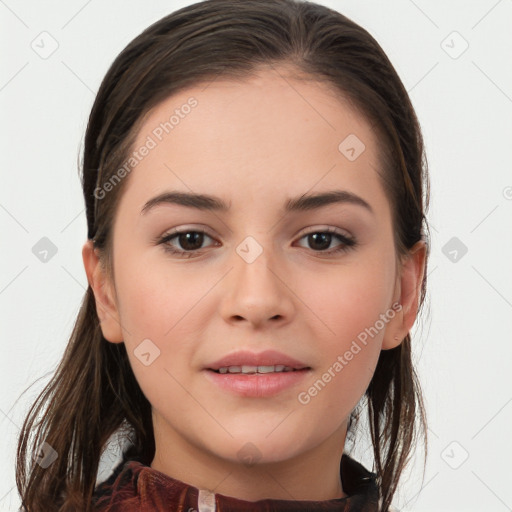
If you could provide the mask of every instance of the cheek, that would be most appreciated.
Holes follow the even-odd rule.
[[[133,259],[126,259],[117,278],[119,285],[119,294],[121,298],[120,313],[129,332],[129,336],[134,342],[136,337],[154,337],[162,342],[169,337],[176,337],[176,333],[183,332],[187,325],[191,326],[187,321],[188,316],[196,307],[209,285],[207,275],[205,280],[201,280],[196,277],[179,265],[173,270],[170,264],[163,257],[158,261],[142,258],[137,261]]]
[[[140,260],[133,258],[124,260],[123,267],[116,276],[121,299],[120,310],[121,321],[125,328],[125,344],[135,373],[142,387],[153,384],[158,389],[162,388],[162,381],[170,389],[174,389],[176,382],[169,374],[171,373],[180,382],[188,382],[190,365],[195,361],[196,353],[204,337],[205,326],[212,317],[212,311],[208,301],[208,291],[215,287],[222,275],[209,271],[198,271],[184,265],[171,264],[163,257],[149,259],[142,256]],[[158,357],[151,365],[150,372],[136,359],[137,347],[148,338],[157,348]],[[181,388],[177,387],[175,391],[179,393]],[[205,306],[210,308],[206,313]]]
[[[346,343],[372,327],[389,308],[393,290],[393,277],[390,272],[386,270],[386,265],[383,261],[372,264],[362,261],[358,263],[339,267],[335,270],[321,274],[304,272],[297,275],[297,289],[311,313],[311,325],[316,325],[316,330],[322,340],[334,349],[342,349]],[[379,334],[373,337],[380,340],[383,336],[384,330],[379,322]]]
[[[126,259],[123,264],[124,269],[118,273],[121,321],[126,328],[124,341],[134,374],[143,392],[153,406],[165,410],[172,396],[173,410],[181,410],[182,404],[188,404],[189,399],[180,382],[188,387],[189,365],[196,349],[195,341],[201,338],[195,334],[199,325],[193,320],[200,306],[200,300],[205,292],[205,283],[188,277],[180,270],[172,273],[160,263],[141,265],[137,262]],[[142,354],[149,354],[145,361]],[[181,412],[186,413],[186,406]],[[134,271],[135,267],[142,270]]]
[[[315,332],[314,337],[321,355],[319,356],[320,366],[313,379],[303,388],[304,394],[298,401],[305,405],[311,403],[312,408],[334,407],[339,418],[345,417],[355,406],[365,391],[372,377],[380,354],[383,337],[388,321],[382,321],[382,316],[388,311],[390,297],[393,289],[392,284],[393,275],[386,271],[385,257],[378,262],[371,263],[362,261],[357,264],[339,268],[334,272],[317,277],[311,282],[311,276],[303,275],[301,279],[302,290],[308,304],[313,304]]]

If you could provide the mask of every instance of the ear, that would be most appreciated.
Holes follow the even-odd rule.
[[[94,248],[92,240],[88,240],[84,245],[82,251],[82,255],[85,271],[87,276],[88,282],[92,289],[95,297],[96,309],[104,338],[113,343],[119,343],[124,341],[118,312],[114,295],[112,291],[112,285],[102,267],[98,253],[98,249]]]
[[[411,248],[406,258],[401,267],[401,275],[397,282],[393,304],[397,303],[401,304],[401,309],[393,308],[397,312],[387,326],[382,346],[383,350],[391,349],[397,347],[407,335],[415,322],[417,316],[426,260],[427,248],[425,241],[420,240]]]

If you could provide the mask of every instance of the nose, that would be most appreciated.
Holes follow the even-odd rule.
[[[220,312],[225,321],[236,324],[246,323],[255,328],[262,328],[271,321],[273,325],[285,325],[291,321],[295,313],[294,296],[291,276],[287,274],[284,265],[278,265],[275,258],[271,258],[270,251],[261,247],[262,252],[254,259],[246,257],[241,247],[239,251],[235,251],[232,257],[232,269],[223,281],[222,299],[220,305]],[[252,252],[254,247],[249,247]]]

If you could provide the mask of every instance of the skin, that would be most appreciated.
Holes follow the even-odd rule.
[[[148,115],[133,148],[139,148],[156,127],[193,96],[199,104],[131,171],[116,212],[113,228],[113,282],[104,274],[90,240],[83,246],[83,260],[88,280],[94,292],[104,338],[113,343],[125,343],[135,376],[153,409],[156,452],[151,467],[188,484],[245,500],[274,499],[324,500],[344,497],[339,471],[349,416],[369,384],[381,350],[393,348],[406,336],[415,321],[426,255],[425,242],[418,242],[397,270],[390,205],[378,176],[377,141],[368,121],[323,83],[295,79],[284,67],[261,70],[256,76],[237,82],[219,78],[212,83],[187,89],[159,104]],[[273,348],[307,363],[313,370],[299,385],[267,398],[241,397],[220,389],[205,379],[204,366],[240,348],[255,352]],[[326,372],[360,334],[397,302],[403,307],[307,405],[296,399]],[[168,189],[221,196],[230,206],[229,212],[209,212],[173,204],[159,205],[144,215],[140,213],[146,201]],[[283,205],[288,198],[335,189],[349,190],[371,204],[374,214],[355,204],[332,204],[315,210],[283,214]],[[167,253],[155,239],[181,227],[208,230],[197,257],[183,258]],[[325,256],[305,234],[323,232],[329,227],[358,240],[355,248]],[[349,161],[337,148],[349,134],[355,134],[367,147],[355,161]],[[235,249],[248,235],[254,238],[264,251],[250,264],[240,257]],[[143,365],[133,352],[148,337],[161,353],[149,366]],[[254,465],[245,465],[237,453],[249,442],[256,447],[259,458]],[[343,245],[334,235],[328,250]],[[184,250],[176,237],[169,244]]]

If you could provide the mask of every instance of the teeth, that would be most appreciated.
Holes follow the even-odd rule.
[[[241,373],[245,374],[262,373],[285,372],[293,371],[295,370],[291,367],[283,365],[263,366],[254,366],[244,365],[242,366],[236,366],[222,367],[218,369],[218,372],[222,374],[231,373]]]

